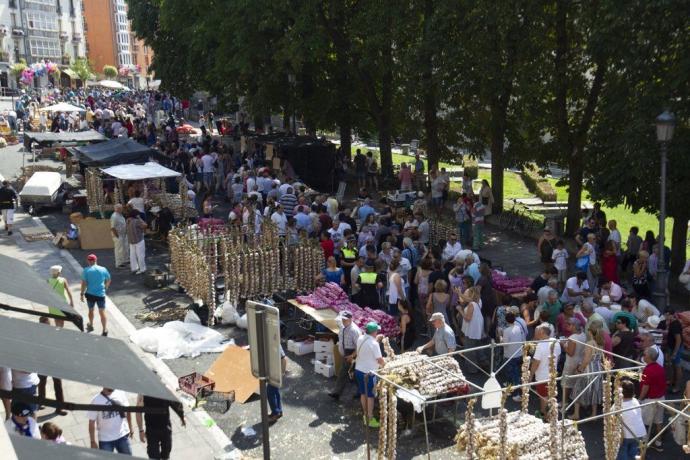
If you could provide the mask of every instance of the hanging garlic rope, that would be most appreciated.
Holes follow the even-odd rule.
[[[521,411],[524,413],[528,413],[529,403],[530,389],[528,385],[530,382],[530,364],[531,358],[529,354],[528,347],[524,345],[523,350],[523,355],[521,379],[521,383],[522,385],[521,390],[522,394],[521,407]]]

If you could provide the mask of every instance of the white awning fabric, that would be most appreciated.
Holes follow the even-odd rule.
[[[148,162],[142,165],[132,164],[119,165],[101,169],[106,174],[113,177],[124,180],[138,180],[160,178],[177,177],[181,175],[180,173],[153,162]]]

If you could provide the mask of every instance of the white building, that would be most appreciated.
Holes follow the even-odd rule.
[[[16,88],[16,83],[9,71],[11,65],[23,59],[29,64],[49,60],[59,65],[62,69],[66,69],[76,58],[85,56],[85,46],[81,0],[0,0],[0,86],[3,92],[8,88]],[[65,86],[70,85],[70,76],[63,70],[60,83],[47,75],[34,79],[34,87],[44,87],[52,80],[53,84]]]

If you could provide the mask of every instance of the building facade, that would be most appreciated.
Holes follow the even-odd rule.
[[[29,65],[50,61],[57,64],[64,71],[76,58],[85,57],[85,45],[82,15],[82,0],[2,0],[0,4],[0,88],[16,88],[17,82],[10,72],[11,65],[24,60]],[[70,84],[70,71],[61,73],[61,82],[56,81],[52,75],[44,74],[34,77],[32,83],[35,88],[43,87],[50,83],[65,86]]]
[[[149,68],[152,57],[150,49],[134,36],[127,15],[127,5],[125,0],[83,0],[83,17],[87,47],[87,56],[96,72],[102,74],[104,66],[108,65],[116,67],[119,72],[119,79],[134,88],[146,88],[151,79]]]

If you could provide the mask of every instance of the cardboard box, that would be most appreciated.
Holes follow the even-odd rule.
[[[330,341],[315,341],[314,344],[314,352],[324,352],[333,353],[333,348],[334,344],[333,341],[328,340]]]
[[[315,373],[322,375],[327,378],[332,378],[335,374],[335,367],[332,365],[322,363],[318,361],[314,362],[315,369]]]
[[[315,352],[314,351],[314,342],[310,340],[304,341],[298,341],[288,340],[288,350],[300,356]]]
[[[334,358],[333,353],[321,352],[317,352],[315,355],[315,360],[324,363],[331,365],[334,364]]]
[[[102,249],[112,249],[114,245],[112,237],[110,223],[109,219],[101,219],[87,218],[78,223],[79,231],[79,240],[81,248],[85,250]]]

